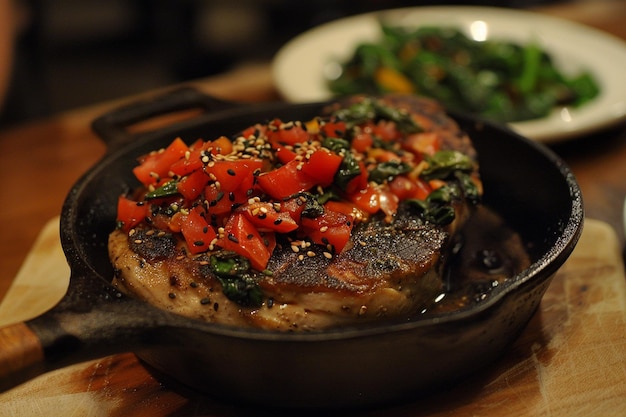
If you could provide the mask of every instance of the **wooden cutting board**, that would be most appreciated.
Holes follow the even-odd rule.
[[[434,416],[516,417],[520,416],[547,417],[626,417],[626,283],[621,251],[614,231],[604,223],[587,218],[581,240],[570,258],[557,274],[529,325],[503,358],[454,389],[423,401],[349,414],[353,416],[379,417],[392,415],[401,417]],[[152,374],[131,353],[112,356],[49,373],[0,395],[0,416],[84,416],[211,416],[216,417],[281,415],[274,411],[250,409],[214,401]],[[69,272],[59,244],[58,219],[54,219],[45,227],[0,307],[0,323],[5,324],[26,319],[42,313],[62,297],[69,282]],[[297,415],[292,411],[283,415]]]

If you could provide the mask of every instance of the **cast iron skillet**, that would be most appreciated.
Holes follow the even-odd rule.
[[[219,101],[191,89],[181,89],[116,110],[94,121],[93,128],[108,144],[108,153],[74,185],[65,202],[61,218],[61,242],[72,272],[68,292],[55,308],[33,320],[0,329],[0,385],[4,390],[48,371],[79,362],[131,350],[152,367],[196,389],[219,398],[241,402],[288,407],[343,407],[379,404],[416,397],[425,392],[456,381],[497,358],[526,325],[555,273],[574,249],[582,230],[583,210],[580,190],[570,170],[551,151],[510,131],[459,115],[454,118],[472,137],[479,154],[486,202],[531,244],[532,266],[495,290],[487,301],[471,309],[433,318],[299,334],[290,334],[225,327],[180,317],[120,294],[110,284],[112,273],[106,250],[107,236],[114,227],[117,197],[136,183],[130,172],[140,154],[168,145],[177,135],[188,141],[234,133],[251,124],[277,117],[287,120],[305,120],[318,114],[324,103],[302,104],[271,103],[247,105]],[[202,115],[149,133],[130,134],[127,126],[152,117],[194,107],[202,110]]]

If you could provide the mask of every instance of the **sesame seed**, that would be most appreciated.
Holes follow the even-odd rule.
[[[324,251],[323,253],[324,257],[326,257],[328,259],[332,259],[333,255],[331,253]]]
[[[316,256],[315,252],[311,251],[307,251],[307,255],[308,257],[312,257]]]
[[[319,231],[323,233],[327,231],[328,230],[328,226],[323,226],[319,228]]]
[[[239,243],[239,240],[231,233],[229,233],[227,237],[229,240],[235,243]]]
[[[293,244],[291,245],[291,249],[294,253],[298,253],[300,249],[297,245]]]

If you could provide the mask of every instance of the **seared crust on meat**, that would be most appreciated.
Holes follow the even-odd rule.
[[[132,236],[119,230],[111,232],[109,243],[110,257],[116,272],[114,284],[121,290],[172,312],[197,319],[229,325],[278,330],[314,330],[386,318],[408,317],[417,314],[442,291],[442,275],[452,236],[469,216],[471,205],[464,199],[451,202],[455,213],[454,221],[443,226],[424,220],[406,203],[401,203],[392,222],[381,213],[354,227],[350,241],[340,253],[333,253],[320,244],[294,249],[290,241],[280,239],[264,272],[254,271],[255,277],[264,295],[262,306],[247,307],[230,300],[223,293],[220,281],[210,270],[208,254],[191,255],[182,237],[160,233],[146,224],[132,230]],[[456,150],[476,161],[476,155],[470,140],[433,100],[411,96],[392,95],[382,98],[385,103],[410,114],[423,129],[422,135],[439,135],[442,149]],[[328,108],[329,112],[360,99],[353,98]],[[478,178],[477,166],[473,175]]]
[[[273,275],[260,275],[259,283],[267,299],[260,308],[244,308],[225,297],[217,279],[206,266],[208,262],[206,256],[186,256],[183,242],[165,258],[146,259],[130,247],[128,236],[119,230],[111,234],[109,244],[111,258],[116,268],[115,286],[125,291],[167,310],[190,317],[230,325],[249,326],[280,330],[312,330],[359,321],[412,315],[428,304],[441,289],[441,249],[448,241],[448,232],[416,218],[404,210],[391,225],[379,218],[363,224],[354,234],[351,247],[329,259],[323,254],[324,248],[310,247],[316,255],[301,256],[290,248],[277,250],[267,266]]]

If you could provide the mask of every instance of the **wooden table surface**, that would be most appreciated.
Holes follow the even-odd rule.
[[[2,299],[40,230],[49,220],[60,213],[63,200],[74,182],[105,153],[105,147],[91,130],[90,123],[97,116],[122,104],[139,98],[135,96],[74,110],[0,131],[0,237],[0,299]],[[604,221],[615,228],[619,241],[623,246],[622,207],[626,191],[626,126],[622,125],[610,130],[553,146],[571,167],[582,188],[587,216]],[[243,66],[225,74],[190,83],[205,92],[221,98],[244,102],[279,100],[279,96],[272,85],[269,63],[256,63]],[[603,0],[592,1],[588,0],[543,7],[540,11],[587,24],[626,39],[626,2]],[[144,95],[159,93],[151,92]]]

